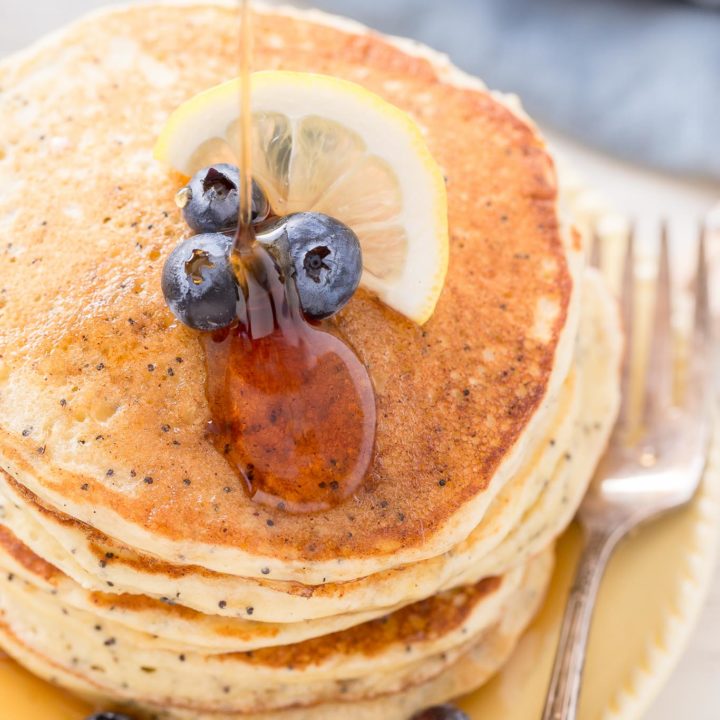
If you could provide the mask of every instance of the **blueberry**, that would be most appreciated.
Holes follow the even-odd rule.
[[[410,719],[412,720],[469,720],[468,715],[453,705],[448,704],[444,704],[431,707],[419,712]]]
[[[234,230],[238,226],[239,204],[239,172],[237,167],[229,164],[218,164],[201,170],[194,175],[189,184],[178,193],[177,199],[187,223],[197,233],[208,233]],[[267,198],[257,183],[253,180],[253,209],[252,216],[253,222],[260,222],[266,219],[269,213],[269,206]]]
[[[232,239],[222,234],[216,233],[195,236],[185,240],[175,248],[166,260],[162,275],[162,290],[169,308],[180,321],[194,329],[210,331],[226,327],[236,319],[238,306],[242,297],[229,261]]]
[[[280,266],[288,269],[295,280],[302,309],[307,318],[317,320],[325,318],[339,311],[349,300],[357,288],[362,275],[362,252],[356,233],[339,221],[321,213],[304,212],[287,216],[263,231],[258,240],[269,247],[278,260]]]
[[[133,720],[129,716],[124,714],[112,712],[100,712],[92,714],[84,720]]]

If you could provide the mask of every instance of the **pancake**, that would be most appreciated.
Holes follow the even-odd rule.
[[[467,537],[496,494],[519,467],[570,367],[577,320],[572,304],[580,281],[572,266],[580,257],[558,220],[553,163],[533,125],[485,90],[449,82],[446,69],[381,37],[268,10],[258,14],[254,27],[255,67],[325,72],[362,83],[414,117],[424,129],[429,146],[448,178],[451,238],[449,275],[435,315],[420,329],[361,291],[335,321],[368,369],[376,391],[378,421],[375,460],[359,493],[333,509],[313,515],[297,515],[253,504],[226,462],[206,439],[205,363],[195,334],[175,322],[161,298],[159,276],[164,257],[186,232],[172,200],[179,181],[154,164],[150,151],[163,120],[182,100],[235,74],[235,14],[230,8],[191,4],[132,7],[84,20],[27,54],[0,66],[0,104],[6,128],[2,177],[14,169],[0,200],[4,237],[12,237],[0,327],[3,362],[0,402],[0,453],[4,469],[44,501],[127,545],[172,562],[195,564],[218,572],[309,583],[346,581],[444,553]],[[79,183],[94,190],[79,194]]]
[[[415,117],[447,179],[450,244],[449,275],[435,314],[425,326],[415,326],[362,289],[330,323],[347,338],[367,368],[376,391],[378,426],[373,464],[357,493],[330,510],[302,515],[256,504],[207,437],[206,369],[198,335],[177,323],[164,304],[158,279],[164,258],[187,232],[172,199],[182,180],[154,164],[151,146],[169,113],[192,94],[235,75],[235,6],[192,2],[135,5],[92,15],[0,65],[0,106],[7,132],[0,153],[0,245],[11,268],[0,292],[0,646],[35,673],[104,704],[117,702],[140,719],[213,720],[406,720],[414,711],[476,688],[501,666],[538,607],[550,579],[554,540],[570,522],[603,451],[619,405],[620,330],[614,302],[599,275],[583,268],[582,237],[572,229],[572,198],[559,198],[552,157],[516,100],[490,92],[428,49],[317,13],[261,8],[254,22],[256,67],[325,72],[359,82]]]
[[[431,642],[438,633],[419,623],[418,617],[422,616],[430,628],[442,626],[444,636],[447,630],[462,630],[463,635],[475,634],[497,620],[502,606],[521,584],[525,568],[520,568],[503,577],[489,577],[475,583],[408,606],[402,610],[342,632],[330,633],[316,640],[243,654],[244,657],[262,661],[266,673],[275,669],[285,671],[288,665],[304,670],[309,677],[325,677],[328,673],[324,660],[332,658],[332,672],[358,670],[357,656],[372,646],[372,651],[366,652],[377,658],[372,670],[391,667],[401,661],[416,660],[429,650],[436,650]],[[83,591],[59,570],[34,554],[7,530],[0,532],[0,567],[13,578],[4,582],[24,581],[31,589],[25,587],[15,591],[21,595],[30,593],[42,598],[40,606],[54,605],[56,614],[59,607],[91,626],[101,620],[104,637],[111,637],[124,647],[168,651],[172,656],[173,668],[179,652],[226,655],[220,651],[213,652],[187,635],[182,643],[154,634],[149,626],[136,630],[124,624],[123,617],[99,617],[90,610],[104,605],[97,596],[83,598]],[[377,632],[383,631],[383,638],[387,635],[388,621],[403,629],[403,635],[395,641],[395,652],[383,647],[383,654],[378,652]],[[185,615],[187,627],[206,626],[213,616],[197,614],[193,616]],[[253,669],[249,668],[243,675],[245,683],[250,683]],[[225,620],[226,631],[232,632],[232,621]],[[167,620],[172,621],[173,609],[171,605]],[[413,641],[412,653],[408,651],[407,642]],[[33,622],[38,620],[38,613],[32,613]],[[64,621],[59,624],[64,628],[68,622]],[[6,588],[11,595],[14,588]],[[121,604],[123,598],[114,598]]]
[[[351,712],[342,702],[326,703],[312,707],[294,708],[275,713],[232,714],[223,712],[199,715],[196,711],[173,710],[169,712],[163,708],[146,709],[132,704],[128,708],[139,718],[150,720],[196,720],[200,717],[216,720],[334,720],[339,717],[355,720],[406,720],[419,708],[436,704],[468,692],[487,681],[507,659],[519,636],[525,616],[537,608],[526,604],[517,608],[518,612],[509,612],[504,620],[485,634],[482,640],[439,674],[426,682],[408,687],[404,692],[380,696],[370,700],[352,703]],[[0,625],[0,636],[12,655],[38,675],[51,678],[92,701],[102,701],[106,694],[62,668],[55,666],[44,657],[34,653],[19,642],[6,627]]]
[[[532,554],[540,551],[565,527],[578,504],[607,439],[617,405],[617,394],[605,392],[616,377],[616,362],[607,362],[620,354],[615,309],[597,275],[589,271],[584,291],[583,314],[578,340],[574,412],[567,413],[568,432],[552,432],[544,444],[551,461],[544,470],[542,461],[532,464],[526,475],[514,479],[505,489],[517,491],[501,499],[496,515],[510,514],[510,522],[491,523],[492,511],[467,539],[447,555],[351,583],[307,587],[276,582],[262,586],[256,580],[217,575],[199,568],[166,565],[119,545],[70,519],[43,509],[11,482],[0,483],[0,496],[8,499],[2,506],[2,521],[40,556],[49,559],[85,587],[104,593],[132,593],[167,599],[204,613],[248,619],[247,607],[253,607],[252,621],[243,633],[225,639],[241,650],[311,637],[358,623],[372,616],[454,585],[505,571],[517,560],[527,556],[526,545],[533,539]],[[515,484],[527,484],[525,498]],[[323,617],[325,622],[295,622]],[[266,621],[255,634],[259,619]]]
[[[176,646],[168,647],[152,635],[138,632],[65,603],[69,594],[56,591],[68,579],[60,577],[57,570],[5,533],[0,560],[0,614],[14,636],[35,647],[40,637],[42,650],[55,658],[65,657],[64,665],[93,683],[112,687],[112,695],[122,696],[122,688],[131,688],[148,704],[211,711],[227,709],[243,713],[333,700],[339,683],[346,684],[342,693],[346,702],[368,699],[376,695],[399,690],[435,676],[500,620],[507,604],[521,597],[533,607],[547,582],[552,563],[550,551],[503,578],[489,578],[409,606],[389,616],[304,643],[246,653],[208,654],[188,641],[179,656]]]

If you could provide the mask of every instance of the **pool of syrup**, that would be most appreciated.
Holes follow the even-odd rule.
[[[207,393],[212,417],[209,436],[219,452],[223,453],[255,501],[293,512],[311,512],[329,508],[351,495],[363,481],[372,460],[376,417],[374,393],[368,373],[352,349],[339,337],[304,320],[292,279],[284,278],[268,251],[257,244],[240,259],[242,279],[247,301],[239,324],[228,329],[201,335],[208,363]]]

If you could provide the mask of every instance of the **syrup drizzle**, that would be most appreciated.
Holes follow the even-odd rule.
[[[242,0],[241,13],[240,84],[241,92],[240,139],[240,203],[239,224],[232,251],[232,263],[243,295],[237,324],[218,332],[200,334],[208,365],[206,390],[212,418],[208,435],[218,451],[223,453],[254,501],[291,512],[312,512],[330,508],[356,491],[367,474],[373,457],[376,414],[374,391],[367,371],[352,349],[337,335],[304,320],[293,278],[286,276],[268,251],[256,240],[252,217],[251,119],[250,90],[251,15],[248,0]]]
[[[239,177],[240,181],[239,194],[239,222],[233,250],[235,256],[240,255],[254,243],[255,237],[252,222],[252,153],[251,149],[252,137],[251,80],[250,72],[251,68],[252,40],[251,14],[248,0],[241,0],[240,15],[239,83],[240,87],[239,158]]]

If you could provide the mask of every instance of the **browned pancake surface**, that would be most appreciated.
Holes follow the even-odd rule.
[[[237,38],[234,15],[227,9],[188,6],[133,8],[74,27],[61,45],[51,43],[24,65],[0,67],[0,110],[3,120],[0,174],[22,183],[20,195],[0,189],[0,251],[5,270],[0,286],[1,382],[25,388],[26,406],[13,408],[14,423],[1,420],[0,449],[5,457],[77,506],[109,508],[158,537],[234,547],[283,560],[367,557],[422,543],[469,500],[486,489],[498,465],[517,440],[544,395],[572,289],[555,210],[556,188],[552,163],[533,129],[487,93],[442,82],[430,61],[408,55],[377,35],[357,35],[310,22],[263,13],[255,19],[255,67],[323,72],[358,81],[412,115],[426,131],[428,144],[447,177],[451,239],[449,275],[435,314],[423,328],[415,326],[361,290],[336,321],[370,371],[377,393],[378,424],[375,462],[360,492],[335,509],[312,516],[296,516],[252,504],[226,463],[206,438],[205,365],[197,335],[175,322],[159,291],[163,259],[187,232],[172,199],[182,179],[152,170],[150,151],[166,116],[191,95],[235,75]],[[126,40],[156,64],[148,73],[124,71],[115,57]],[[560,308],[545,339],[533,334],[541,297]],[[37,72],[36,85],[20,82]]]

